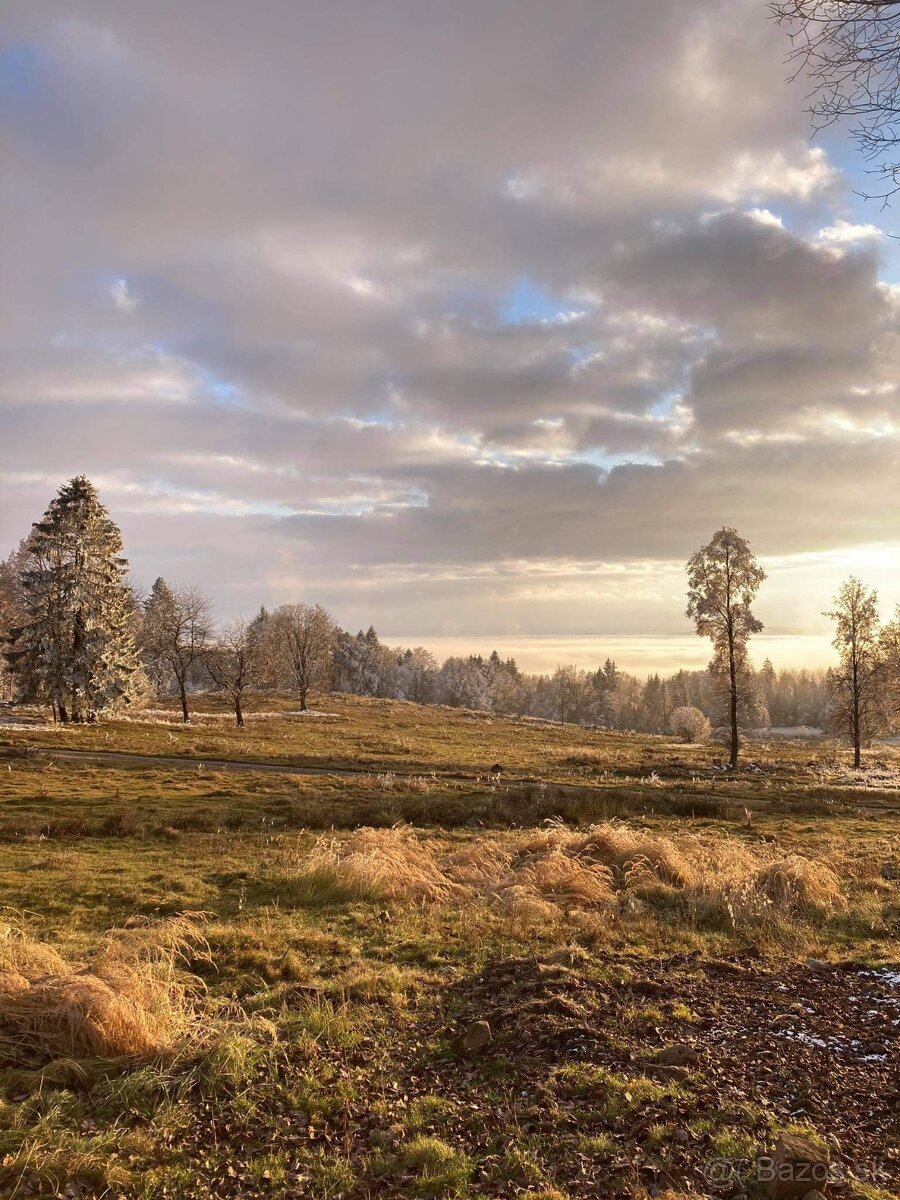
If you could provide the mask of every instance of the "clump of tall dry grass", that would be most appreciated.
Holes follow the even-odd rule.
[[[605,864],[621,886],[629,879],[650,878],[683,889],[693,887],[698,881],[698,868],[671,838],[657,836],[621,825],[603,824],[592,828],[586,835],[569,842],[570,851],[578,856]]]
[[[348,839],[320,838],[300,867],[300,874],[310,881],[332,881],[363,898],[370,897],[428,902],[448,901],[463,894],[463,889],[442,871],[431,849],[403,827],[388,829],[359,829]]]
[[[600,864],[586,862],[559,849],[534,859],[513,872],[508,886],[524,887],[534,894],[569,906],[586,907],[600,906],[611,903],[614,899],[611,871]]]
[[[838,875],[823,861],[796,856],[782,857],[768,845],[752,847],[736,837],[686,835],[674,838],[610,822],[578,834],[559,825],[509,838],[486,835],[459,849],[437,838],[419,838],[410,828],[362,829],[345,839],[322,839],[297,865],[302,878],[364,898],[430,903],[486,902],[504,912],[538,920],[557,918],[562,910],[611,908],[629,894],[660,901],[692,920],[718,918],[734,926],[750,926],[772,916],[806,921],[831,915],[845,904]]]
[[[194,1016],[197,981],[186,979],[178,966],[185,953],[203,943],[198,921],[184,915],[151,925],[139,925],[113,935],[87,965],[71,964],[46,944],[34,940],[13,926],[0,927],[0,1055],[13,1062],[43,1062],[61,1057],[153,1057],[170,1052]]]
[[[837,874],[824,863],[807,859],[796,854],[770,862],[755,873],[754,882],[755,889],[780,910],[791,915],[828,915],[844,907],[845,900]]]

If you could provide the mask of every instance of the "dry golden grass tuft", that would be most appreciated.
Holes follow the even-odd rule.
[[[621,884],[627,879],[646,877],[679,888],[689,888],[696,885],[698,878],[698,868],[677,845],[673,839],[654,835],[622,825],[604,824],[592,828],[586,836],[569,841],[568,848],[570,853],[606,864]]]
[[[782,911],[801,916],[830,915],[844,907],[845,899],[838,876],[827,864],[792,855],[771,862],[760,868],[754,877],[756,890]]]
[[[333,882],[362,898],[400,899],[423,902],[443,902],[463,894],[463,889],[441,870],[431,850],[408,829],[401,827],[389,829],[360,829],[347,839],[320,838],[305,862],[300,864],[300,874],[312,882]]]
[[[358,898],[426,904],[485,902],[507,914],[518,914],[529,921],[557,920],[563,910],[611,908],[632,894],[676,908],[689,921],[719,920],[732,926],[811,920],[832,915],[845,905],[840,878],[826,861],[793,855],[785,857],[768,844],[748,845],[744,840],[726,835],[668,837],[624,825],[607,823],[578,834],[560,825],[510,838],[483,836],[461,849],[435,837],[419,838],[411,828],[361,829],[347,838],[323,839],[296,865],[301,878],[328,891],[340,891]]]
[[[197,982],[186,978],[179,969],[179,961],[187,951],[203,945],[198,920],[184,916],[158,923],[137,926],[114,935],[86,967],[70,964],[48,945],[33,940],[12,925],[3,928],[0,951],[0,1053],[12,1062],[45,1062],[61,1057],[146,1058],[169,1054],[194,1018]]]
[[[604,906],[614,900],[612,873],[604,865],[585,862],[577,857],[558,850],[553,850],[514,871],[507,886],[524,887],[535,895],[566,905],[584,907]]]

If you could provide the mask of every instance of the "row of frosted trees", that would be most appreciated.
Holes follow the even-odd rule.
[[[833,611],[839,665],[828,673],[776,672],[768,661],[758,673],[749,663],[751,637],[763,627],[751,607],[766,576],[744,539],[733,528],[723,528],[687,562],[688,613],[700,635],[711,639],[713,654],[708,670],[640,680],[619,671],[610,659],[595,673],[563,665],[551,676],[524,674],[512,659],[453,656],[440,665],[426,649],[386,646],[373,629],[353,635],[341,629],[320,605],[288,604],[216,630],[210,601],[199,588],[157,581],[144,597],[129,583],[121,536],[89,480],[81,476],[64,485],[22,546],[0,568],[0,635],[6,630],[4,658],[13,693],[48,703],[59,721],[85,721],[155,693],[178,695],[184,720],[189,720],[192,694],[210,686],[230,698],[238,725],[243,723],[243,698],[249,689],[290,690],[305,709],[313,688],[481,709],[598,726],[663,731],[675,712],[691,706],[727,730],[731,765],[737,765],[741,730],[773,723],[819,725],[826,720],[852,742],[856,763],[867,740],[891,727],[900,708],[900,617],[882,626],[875,593],[853,578],[840,589]]]

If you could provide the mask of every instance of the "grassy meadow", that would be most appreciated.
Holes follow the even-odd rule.
[[[182,728],[171,705],[98,726],[51,727],[22,712],[0,729],[0,1195],[20,1197],[529,1197],[761,1195],[751,1164],[787,1129],[826,1146],[841,1177],[834,1194],[882,1199],[898,1193],[900,959],[900,751],[876,746],[865,771],[853,773],[843,750],[820,741],[749,743],[740,772],[721,771],[723,748],[340,695],[316,697],[311,716],[282,698],[254,697],[242,730],[214,698],[199,697],[197,720]],[[62,757],[77,749],[162,756],[162,762]],[[732,1162],[734,1176],[710,1192],[708,1163]],[[491,1040],[474,1049],[466,1039],[475,1022],[487,1021]]]

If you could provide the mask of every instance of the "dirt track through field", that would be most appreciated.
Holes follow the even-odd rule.
[[[55,759],[78,759],[123,766],[150,767],[170,767],[196,771],[249,772],[263,772],[311,776],[361,777],[386,774],[401,778],[420,778],[424,776],[451,783],[479,784],[493,779],[489,771],[469,774],[432,770],[424,766],[418,770],[402,771],[382,765],[359,767],[335,765],[297,764],[268,760],[247,760],[170,755],[156,755],[122,750],[114,751],[44,746],[27,746],[28,755],[50,756]],[[594,784],[555,780],[530,776],[511,777],[505,774],[498,777],[498,783],[505,787],[551,786],[561,792],[600,792]],[[670,792],[667,797],[701,802],[712,799],[719,803],[739,805],[746,803],[745,797],[695,795],[687,792]],[[646,797],[656,804],[668,794],[629,785],[628,791],[636,797]],[[900,809],[857,802],[855,808],[888,816],[900,815]]]
[[[154,767],[161,766],[189,769],[232,772],[268,772],[319,776],[323,775],[360,776],[382,773],[384,768],[374,767],[370,768],[327,765],[294,764],[267,760],[243,760],[212,758],[199,758],[191,756],[145,754],[129,751],[111,751],[43,746],[29,746],[29,754],[47,755],[56,758],[84,759],[112,764]],[[453,774],[439,774],[439,778],[472,782],[478,777]],[[391,774],[407,777],[417,777],[429,772],[400,772],[392,770]]]
[[[231,772],[266,772],[312,776],[358,777],[388,774],[403,778],[420,778],[426,776],[450,782],[477,783],[491,778],[489,771],[471,775],[449,772],[433,771],[424,767],[415,771],[399,771],[394,768],[377,765],[358,767],[335,765],[296,764],[269,760],[246,760],[170,755],[144,754],[132,751],[113,751],[43,746],[27,746],[28,755],[85,760],[124,766],[167,767],[186,769]],[[518,786],[531,786],[542,782],[533,776],[513,779],[502,777],[502,784]],[[566,783],[555,786],[569,788],[595,790],[591,785]]]

